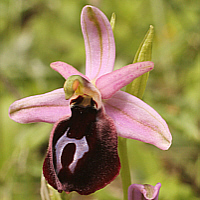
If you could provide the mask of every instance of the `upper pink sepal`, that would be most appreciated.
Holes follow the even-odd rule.
[[[59,73],[66,79],[67,79],[71,76],[74,75],[78,75],[83,77],[87,79],[88,81],[88,78],[77,70],[72,66],[66,63],[59,61],[55,62],[54,62],[50,64],[51,68],[58,72]]]
[[[61,88],[41,95],[37,95],[29,97],[24,98],[20,100],[16,101],[12,104],[11,105],[9,109],[9,114],[10,118],[17,122],[22,123],[44,122],[50,123],[54,123],[63,116],[71,114],[71,113],[68,100],[65,100],[65,96],[63,88]]]
[[[171,145],[172,137],[168,127],[165,121],[154,109],[144,102],[136,97],[122,91],[119,91],[113,95],[110,99],[104,100],[105,110],[106,108],[106,113],[114,119],[115,123],[119,136],[132,139],[138,140],[143,142],[152,144],[163,150],[167,150]]]
[[[100,91],[102,96],[102,99],[108,99],[115,93],[123,87],[130,83],[131,82],[136,78],[149,71],[153,69],[154,65],[154,63],[149,61],[145,61],[147,62],[142,62],[131,64],[119,69],[112,72],[104,75],[98,78],[95,83],[97,87]]]
[[[89,5],[83,8],[81,16],[81,25],[84,39],[85,43],[86,55],[86,76],[90,78],[90,80],[94,80],[103,75],[112,71],[114,66],[115,58],[115,45],[114,38],[111,26],[107,18],[104,13],[97,8]]]

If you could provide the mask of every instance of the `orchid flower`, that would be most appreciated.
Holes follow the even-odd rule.
[[[171,144],[171,135],[164,119],[152,108],[141,100],[127,93],[119,90],[136,78],[153,69],[153,63],[149,61],[132,64],[130,64],[120,69],[113,71],[115,59],[115,44],[111,26],[105,15],[98,8],[91,6],[85,6],[82,11],[81,18],[81,25],[85,43],[86,53],[86,75],[82,74],[70,65],[60,61],[52,63],[51,67],[62,75],[66,80],[64,87],[44,94],[28,97],[14,102],[10,107],[9,113],[11,118],[15,121],[21,123],[43,122],[54,123],[54,125],[50,135],[48,151],[43,166],[43,172],[48,183],[60,192],[64,191],[67,192],[76,191],[80,194],[90,194],[110,183],[118,174],[120,169],[120,163],[117,150],[117,136],[138,140],[155,145],[159,148],[164,150],[168,149]]]
[[[145,184],[146,185],[134,184],[130,185],[128,189],[128,200],[158,200],[159,191],[161,186],[160,182],[159,184],[158,182],[155,187],[151,185]]]

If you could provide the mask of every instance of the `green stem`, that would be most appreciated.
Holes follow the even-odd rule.
[[[124,138],[119,137],[119,143],[118,147],[121,164],[121,171],[120,173],[123,187],[124,199],[124,200],[128,200],[128,188],[131,184],[131,178],[129,165],[128,161],[127,146],[126,139]],[[137,52],[134,60],[133,63],[151,60],[152,42],[153,41],[154,29],[152,25],[151,25],[140,46]],[[138,98],[142,99],[146,85],[149,73],[146,73],[136,79],[126,87],[126,92],[138,97]]]
[[[127,147],[127,142],[126,144],[127,139],[125,138],[117,137],[119,138],[118,141],[118,146],[119,154],[121,165],[121,169],[120,174],[122,182],[123,188],[123,190],[124,200],[128,200],[128,188],[131,184],[131,178],[129,164],[128,160]]]

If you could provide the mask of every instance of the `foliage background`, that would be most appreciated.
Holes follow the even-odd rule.
[[[106,1],[100,0],[81,0],[77,1],[71,0],[0,0],[0,120],[0,195],[2,200],[19,200],[24,199],[35,200],[40,199],[40,183],[41,169],[47,146],[48,138],[52,125],[42,123],[22,125],[14,122],[8,117],[8,106],[17,99],[36,94],[41,94],[63,86],[64,79],[49,67],[50,63],[58,60],[66,62],[74,66],[79,70],[84,72],[85,55],[83,39],[80,28],[80,15],[82,7],[88,3],[98,7],[110,18],[113,11],[117,17],[114,33],[117,50],[116,69],[132,62],[137,49],[151,23],[155,28],[155,38],[153,48],[153,60],[155,64],[155,68],[150,74],[145,94],[144,100],[159,112],[167,122],[173,136],[173,145],[168,151],[162,151],[153,146],[136,141],[128,140],[128,146],[132,177],[132,183],[146,183],[154,185],[158,182],[162,183],[159,200],[173,199],[180,200],[187,199],[200,200],[200,134],[199,130],[200,124],[199,106],[200,98],[200,26],[199,22],[200,16],[200,5],[198,0],[123,0]],[[122,198],[122,190],[119,176],[112,184],[92,195],[85,197],[81,197],[74,193],[71,199],[97,199],[104,200],[109,199],[118,200]]]

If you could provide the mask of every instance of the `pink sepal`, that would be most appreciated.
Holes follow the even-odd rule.
[[[10,118],[19,123],[27,123],[40,122],[55,123],[59,119],[64,116],[70,114],[71,112],[69,105],[69,100],[66,100],[63,88],[61,88],[41,95],[37,95],[24,98],[20,100],[15,101],[10,107],[9,110],[9,114]]]
[[[147,104],[141,100],[123,91],[119,91],[113,95],[110,99],[104,100],[104,104],[107,114],[112,117],[115,123],[119,136],[132,139],[138,140],[143,142],[152,144],[163,150],[167,150],[171,145],[172,137],[168,127],[164,119],[151,107]]]
[[[94,80],[103,75],[112,71],[114,66],[115,58],[115,45],[114,38],[111,26],[107,18],[104,13],[97,8],[92,6],[85,6],[82,11],[81,18],[81,25],[84,39],[85,43],[86,55],[86,76],[90,78],[90,80]]]

